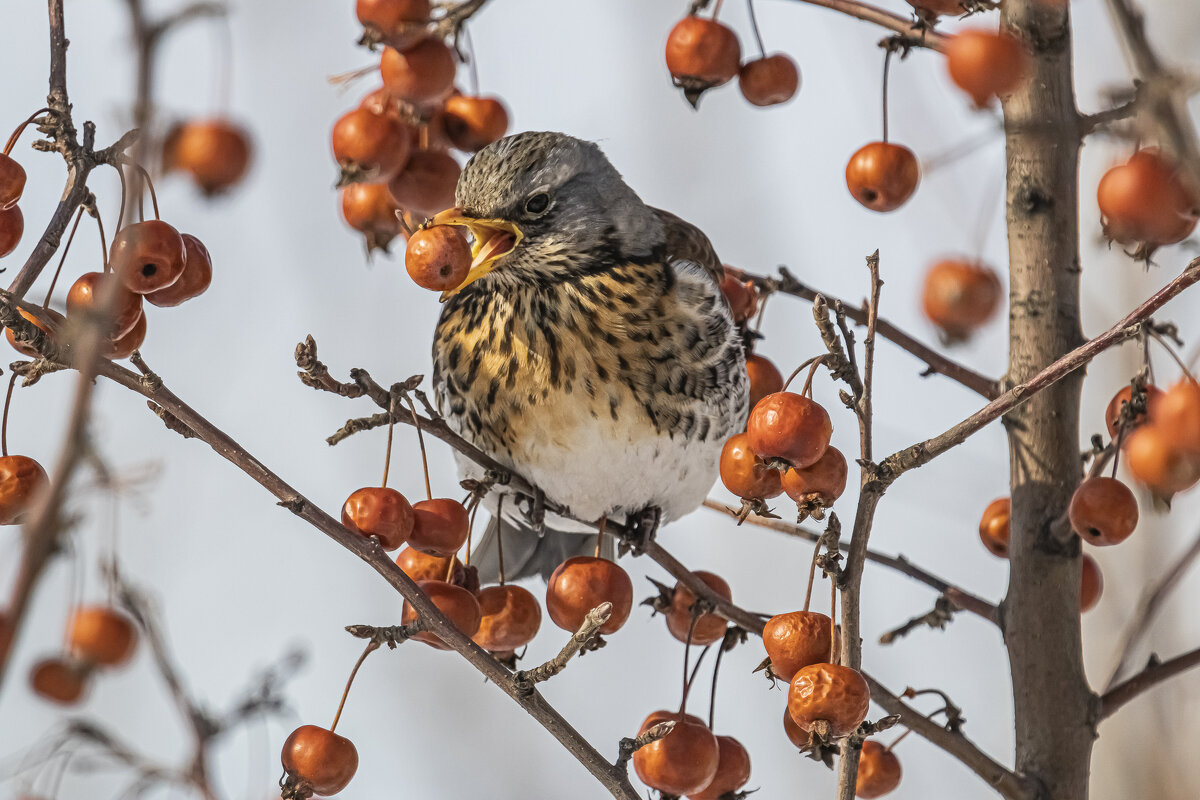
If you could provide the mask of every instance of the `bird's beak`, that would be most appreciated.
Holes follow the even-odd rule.
[[[466,278],[457,288],[443,292],[440,299],[444,302],[470,284],[488,274],[493,268],[497,260],[513,251],[523,238],[523,233],[514,223],[500,219],[480,219],[466,216],[462,208],[453,208],[438,213],[431,219],[432,225],[454,225],[466,227],[473,238],[472,249],[473,260]]]

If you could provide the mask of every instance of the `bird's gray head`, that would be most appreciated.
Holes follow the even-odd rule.
[[[455,217],[439,215],[440,220],[468,226],[486,252],[477,252],[468,284],[489,274],[498,289],[511,281],[559,280],[589,269],[591,259],[604,254],[627,258],[647,257],[663,242],[663,226],[657,215],[638,198],[596,144],[555,132],[528,132],[507,137],[479,151],[464,168],[457,185]],[[488,264],[480,260],[496,255]],[[515,238],[516,246],[504,253]]]

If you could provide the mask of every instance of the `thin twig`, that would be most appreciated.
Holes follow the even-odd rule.
[[[1162,682],[1200,664],[1200,647],[1164,662],[1159,662],[1155,659],[1141,672],[1114,687],[1102,696],[1100,719],[1106,719],[1127,703]]]
[[[605,602],[588,612],[580,628],[555,657],[531,670],[521,670],[515,673],[512,679],[518,690],[525,694],[532,694],[537,683],[543,682],[561,673],[572,658],[591,643],[611,616],[613,605],[609,602]]]

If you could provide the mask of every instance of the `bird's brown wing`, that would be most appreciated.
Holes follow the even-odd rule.
[[[690,261],[700,266],[718,285],[723,277],[723,267],[709,239],[699,228],[671,213],[660,209],[653,209],[664,224],[669,257],[673,260]]]

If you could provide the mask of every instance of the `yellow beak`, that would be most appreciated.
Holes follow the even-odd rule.
[[[523,233],[514,223],[499,219],[479,219],[466,216],[461,208],[453,208],[438,213],[431,219],[432,225],[454,225],[466,227],[473,238],[472,249],[473,260],[466,278],[457,288],[443,292],[440,299],[444,302],[470,284],[488,274],[494,267],[496,261],[513,251],[523,238]]]

